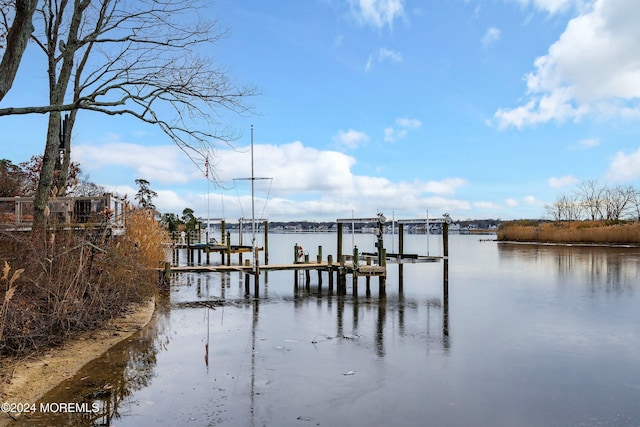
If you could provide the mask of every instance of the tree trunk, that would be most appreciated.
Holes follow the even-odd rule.
[[[13,22],[8,32],[6,42],[6,48],[0,64],[0,100],[2,100],[12,85],[28,42],[30,36],[34,29],[32,21],[38,0],[16,0],[16,9]]]
[[[61,162],[61,167],[58,182],[58,196],[62,196],[66,195],[66,192],[69,174],[70,162],[71,138],[71,134],[75,121],[76,115],[78,110],[72,110],[68,117],[67,124],[62,128],[67,131],[63,134],[64,156]]]
[[[64,99],[74,65],[74,56],[78,47],[78,35],[84,10],[89,6],[90,0],[75,0],[67,40],[64,46],[60,48],[62,56],[62,63],[56,81],[56,49],[58,45],[59,27],[51,28],[47,38],[50,85],[50,105],[59,105],[64,103]],[[34,218],[32,231],[37,231],[46,225],[46,217],[45,212],[52,187],[56,161],[59,155],[60,139],[60,122],[61,112],[50,112],[46,144],[42,163],[42,167],[34,202]]]
[[[39,179],[34,201],[34,217],[32,231],[36,232],[43,231],[47,223],[47,217],[45,213],[52,187],[55,168],[56,159],[59,154],[60,112],[50,113],[48,126],[47,139],[42,161],[42,165]]]

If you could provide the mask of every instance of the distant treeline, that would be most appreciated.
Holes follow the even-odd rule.
[[[269,229],[272,231],[286,230],[309,231],[335,231],[337,228],[337,223],[334,221],[306,221],[277,221],[269,222]],[[501,223],[501,219],[480,219],[478,220],[464,220],[454,221],[454,224],[458,224],[462,227],[476,226],[479,229],[488,229],[492,226],[497,226]],[[355,221],[354,224],[356,230],[364,228],[369,228],[377,225],[372,222],[363,222]],[[237,229],[239,224],[230,223],[226,223],[226,229]],[[391,225],[391,220],[385,223],[387,230]],[[250,230],[250,225],[244,224],[245,230]],[[257,224],[262,231],[262,221]],[[345,225],[351,228],[351,223]]]
[[[555,202],[545,206],[548,217],[555,221],[591,220],[592,221],[629,219],[640,220],[640,190],[630,186],[616,186],[612,187],[600,184],[595,180],[588,180],[580,183],[573,192],[560,194]]]

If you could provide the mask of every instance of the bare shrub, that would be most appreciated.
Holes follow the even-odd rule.
[[[165,234],[149,212],[134,210],[128,213],[127,229],[124,236],[109,237],[106,228],[90,229],[83,231],[56,230],[44,239],[32,239],[26,234],[0,234],[0,260],[6,262],[2,275],[2,310],[0,314],[0,355],[22,355],[58,344],[79,332],[99,327],[110,319],[123,313],[131,304],[145,301],[156,291],[157,273],[153,270],[165,258],[164,247]],[[22,268],[12,270],[15,265]]]

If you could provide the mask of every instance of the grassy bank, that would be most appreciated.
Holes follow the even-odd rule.
[[[148,211],[134,210],[128,213],[126,235],[117,237],[109,237],[106,229],[96,229],[83,232],[58,230],[48,234],[45,238],[27,233],[0,233],[0,323],[0,356],[26,356],[60,344],[84,331],[99,328],[111,319],[121,315],[130,305],[148,300],[156,291],[157,275],[149,269],[158,267],[165,255],[161,245],[166,236]]]
[[[504,241],[536,242],[565,243],[608,244],[640,244],[640,222],[610,221],[584,221],[560,222],[517,221],[502,223],[498,230],[497,239]]]

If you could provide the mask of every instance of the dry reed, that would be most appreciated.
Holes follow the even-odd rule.
[[[501,224],[498,231],[498,240],[509,241],[563,243],[610,244],[640,244],[640,222],[608,221],[585,221],[563,222],[548,222],[516,221]]]

